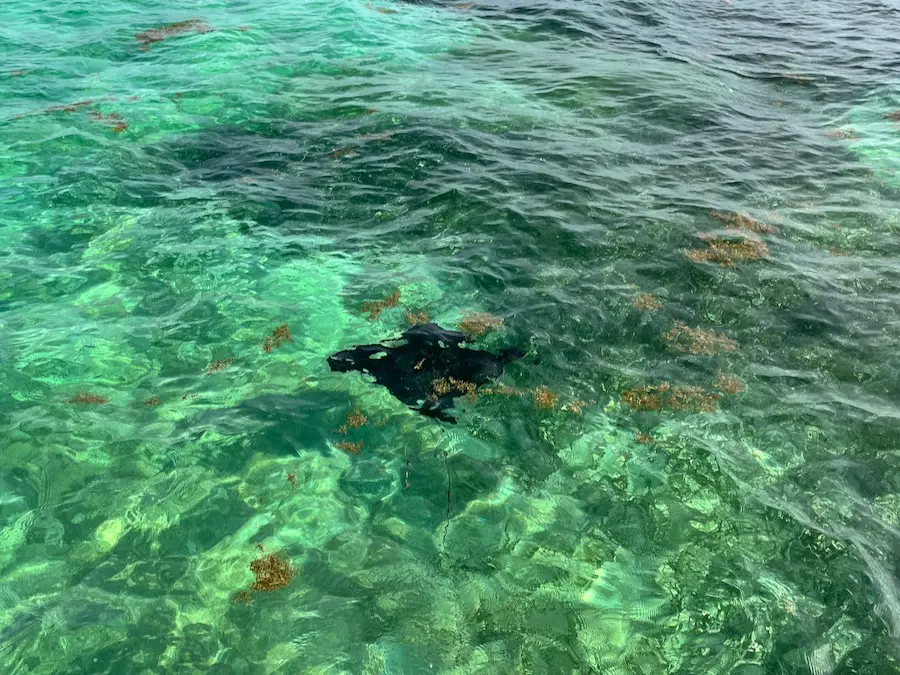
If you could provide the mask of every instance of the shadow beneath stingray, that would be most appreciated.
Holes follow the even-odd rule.
[[[274,394],[258,396],[241,402],[234,407],[203,411],[196,417],[182,423],[191,438],[199,440],[204,434],[211,432],[223,438],[215,451],[203,461],[220,471],[237,471],[254,453],[263,452],[275,455],[294,455],[310,452],[330,453],[329,439],[333,437],[333,429],[340,426],[348,411],[354,408],[355,402],[347,393],[308,390],[293,394]]]

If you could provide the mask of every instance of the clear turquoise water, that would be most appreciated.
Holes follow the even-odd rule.
[[[476,3],[473,7],[382,2],[8,2],[0,27],[0,671],[7,673],[735,673],[899,673],[900,431],[898,158],[896,8],[875,2]],[[479,341],[481,347],[527,346],[530,357],[508,369],[502,383],[522,393],[461,403],[460,425],[445,428],[415,414],[360,376],[329,373],[324,357],[337,349],[399,335],[409,309],[453,328],[470,312],[490,312],[505,324]],[[685,250],[713,250],[704,235],[765,242],[767,256],[724,265],[685,256]],[[663,384],[719,396],[713,412],[678,409],[677,389],[645,390],[669,404],[662,410],[634,410],[637,388]],[[297,571],[285,589],[251,593],[251,562],[272,552]],[[144,46],[134,34],[190,18],[209,26]],[[728,231],[711,210],[748,214],[776,230],[760,233]],[[360,309],[398,289],[401,302],[370,322]],[[679,322],[732,340],[692,345]],[[263,341],[284,323],[294,339],[266,352]],[[360,429],[338,430],[357,409],[368,419]],[[532,396],[543,387],[558,397],[545,409]],[[344,441],[364,444],[357,455],[338,448]],[[80,393],[106,403],[72,403]]]

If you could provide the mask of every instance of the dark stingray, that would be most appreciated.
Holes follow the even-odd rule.
[[[376,383],[383,385],[399,400],[424,415],[452,423],[457,420],[446,411],[453,408],[455,398],[466,394],[465,388],[451,386],[447,392],[438,394],[435,390],[435,382],[452,382],[480,386],[499,377],[507,363],[524,356],[525,352],[515,348],[503,350],[498,354],[462,346],[471,339],[462,333],[443,329],[434,323],[409,328],[398,340],[382,344],[362,345],[335,353],[327,359],[332,371],[341,372],[358,371],[373,376]]]

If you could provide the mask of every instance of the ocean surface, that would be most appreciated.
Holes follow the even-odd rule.
[[[0,25],[0,672],[7,674],[323,674],[886,675],[900,672],[900,8],[895,0],[677,0],[406,2],[390,0],[154,1],[4,0]],[[425,321],[468,332],[477,350],[527,350],[499,380],[457,399],[455,426],[416,414],[365,375],[332,372],[325,358],[337,350],[395,338]]]

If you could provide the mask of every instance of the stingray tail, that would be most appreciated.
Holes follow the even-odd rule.
[[[439,406],[435,407],[426,404],[417,409],[413,408],[423,415],[434,419],[452,424],[457,424],[458,420]]]
[[[500,356],[504,363],[508,363],[526,357],[527,352],[519,348],[512,347],[514,348],[507,348],[500,351]]]

